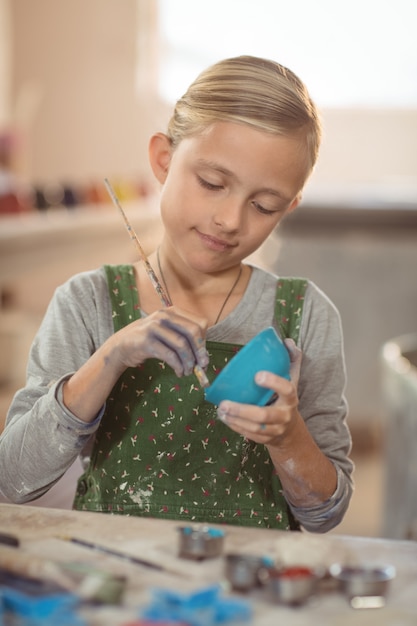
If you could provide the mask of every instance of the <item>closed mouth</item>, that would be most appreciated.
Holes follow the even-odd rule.
[[[238,243],[232,243],[204,233],[197,231],[200,238],[210,247],[221,249],[227,249],[236,247]]]

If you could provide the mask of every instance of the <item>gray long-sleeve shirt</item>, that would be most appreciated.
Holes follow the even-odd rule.
[[[82,366],[94,352],[114,332],[108,288],[104,268],[96,270],[78,274],[57,289],[33,343],[28,362],[26,386],[16,393],[7,416],[6,427],[0,439],[0,493],[13,501],[23,503],[40,497],[58,480],[79,455],[86,464],[94,435],[99,425],[102,411],[92,423],[86,424],[66,409],[62,401],[62,383]],[[352,463],[349,458],[351,439],[346,423],[345,376],[342,333],[339,315],[333,303],[310,281],[306,292],[299,341],[303,356],[298,390],[300,412],[310,432],[322,451],[333,463],[337,471],[338,481],[336,491],[328,501],[314,508],[292,507],[295,516],[306,530],[321,532],[328,530],[340,522],[347,508],[352,492]],[[254,266],[246,292],[237,307],[223,321],[208,329],[207,340],[223,342],[245,343],[267,325],[273,325],[277,277]]]

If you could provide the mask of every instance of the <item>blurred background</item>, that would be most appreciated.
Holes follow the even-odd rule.
[[[282,275],[307,276],[319,285],[339,307],[344,327],[350,413],[357,486],[350,511],[337,532],[368,535],[412,536],[416,514],[417,377],[415,371],[417,344],[417,50],[414,32],[415,0],[351,0],[347,4],[327,0],[288,2],[280,0],[211,0],[207,6],[192,0],[78,0],[59,2],[55,0],[0,0],[0,431],[13,393],[24,384],[25,366],[29,346],[56,286],[77,272],[107,263],[130,262],[136,257],[122,224],[103,187],[104,176],[110,178],[147,252],[159,239],[158,192],[146,161],[149,135],[166,127],[172,106],[201,69],[226,56],[249,54],[270,57],[293,69],[305,82],[322,112],[324,137],[320,160],[305,190],[303,202],[252,260]],[[59,488],[36,503],[68,507],[77,471],[75,466]]]

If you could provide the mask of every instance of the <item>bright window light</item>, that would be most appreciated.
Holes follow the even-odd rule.
[[[417,50],[415,30],[417,9],[416,0],[350,0],[346,2],[331,0],[297,0],[292,2],[279,0],[213,0],[203,3],[193,0],[159,0],[159,12],[162,48],[160,86],[161,95],[170,102],[177,100],[199,72],[213,62],[229,56],[249,54],[271,58],[291,68],[306,83],[313,98],[321,108],[417,108]]]

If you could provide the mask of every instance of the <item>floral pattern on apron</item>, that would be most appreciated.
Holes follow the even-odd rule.
[[[298,529],[283,495],[281,484],[266,448],[235,433],[217,418],[215,407],[204,399],[204,393],[194,375],[178,378],[169,366],[155,359],[149,359],[139,367],[127,369],[115,385],[106,403],[105,411],[96,435],[89,466],[78,482],[74,505],[78,509],[174,519],[191,522],[220,523],[286,529]],[[105,266],[112,305],[115,332],[140,316],[140,307],[132,266]],[[284,279],[277,282],[276,321],[282,335],[298,338],[306,280],[300,279]],[[208,341],[206,346],[211,358],[207,373],[210,382],[242,346]]]

